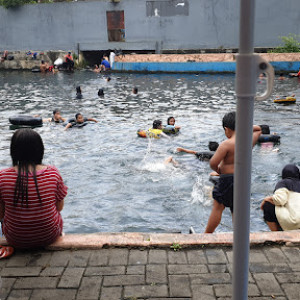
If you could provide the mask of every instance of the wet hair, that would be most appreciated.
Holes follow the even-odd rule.
[[[75,116],[75,120],[77,120],[78,116],[83,115],[80,113],[76,113]]]
[[[160,120],[155,120],[153,123],[153,129],[157,129],[162,125],[162,121]]]
[[[225,126],[226,127],[234,131],[235,129],[235,119],[236,113],[234,112],[230,112],[226,114],[225,114],[222,121],[222,125],[225,130]]]
[[[42,202],[40,195],[36,175],[36,166],[42,163],[42,161],[44,154],[44,145],[41,136],[36,132],[32,129],[27,128],[23,128],[16,131],[12,137],[11,142],[10,149],[10,153],[12,160],[13,166],[17,168],[18,173],[14,193],[14,205],[18,205],[17,204],[20,199],[22,207],[25,201],[26,206],[28,206],[28,187],[29,167],[32,167],[32,172],[38,197],[41,203]]]
[[[58,109],[54,109],[53,111],[53,115],[55,115],[55,114],[60,112],[60,110]]]
[[[99,89],[98,92],[98,96],[104,96],[104,92],[103,89]]]
[[[106,80],[109,81],[112,79],[109,77],[107,77]]]
[[[82,93],[81,88],[82,87],[78,86],[76,88],[76,92],[77,94],[81,94]]]
[[[171,119],[174,119],[175,121],[175,118],[171,116],[172,117],[168,117],[167,121],[167,125],[171,125],[169,123]]]
[[[137,94],[138,92],[138,88],[136,87],[134,87],[132,91],[133,91],[134,94]]]
[[[259,125],[261,128],[262,134],[270,134],[270,129],[268,125]]]
[[[41,64],[44,64],[46,62],[43,60],[41,60]]]
[[[284,73],[280,73],[280,77],[283,77],[284,75]]]
[[[210,151],[216,151],[219,146],[219,143],[214,141],[209,141],[209,143],[208,147]]]

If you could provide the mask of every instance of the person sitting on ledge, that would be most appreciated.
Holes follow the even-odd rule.
[[[70,51],[69,50],[68,54],[66,54],[64,58],[65,58],[64,64],[63,64],[66,69],[70,71],[72,71],[74,68],[74,61]]]
[[[264,219],[271,231],[288,230],[295,230],[300,229],[300,174],[299,169],[296,165],[292,164],[288,164],[283,168],[282,173],[282,179],[276,184],[274,192],[272,196],[269,196],[264,199],[261,205],[261,209],[263,210],[264,214]]]
[[[63,225],[63,221],[60,212],[63,208],[64,204],[64,199],[67,194],[67,189],[59,172],[56,167],[42,164],[44,153],[44,144],[39,134],[33,130],[28,128],[24,128],[16,131],[13,135],[11,140],[10,151],[13,166],[0,171],[0,219],[3,219],[2,228],[5,237],[9,245],[18,248],[31,248],[44,247],[56,241],[58,237],[62,235]]]
[[[111,67],[109,61],[104,58],[102,58],[100,68],[101,71],[106,71],[111,69]]]

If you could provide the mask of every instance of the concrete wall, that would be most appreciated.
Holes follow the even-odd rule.
[[[31,4],[15,9],[8,9],[0,8],[0,50],[71,50],[76,51],[78,43],[81,50],[96,50],[114,48],[133,50],[187,49],[224,48],[238,48],[239,0],[159,0],[155,1],[139,0],[122,0],[118,3],[112,3],[108,0],[92,1],[68,2],[44,4]],[[300,0],[256,0],[255,47],[271,47],[278,46],[281,42],[278,37],[288,35],[289,33],[300,34]],[[124,10],[125,28],[125,42],[108,42],[106,11]]]

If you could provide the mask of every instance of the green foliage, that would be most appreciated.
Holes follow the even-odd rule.
[[[172,246],[169,247],[171,248],[175,251],[178,251],[182,248],[180,244],[179,243],[175,243],[175,241]]]
[[[35,3],[38,1],[30,0],[0,0],[0,5],[8,9],[9,8],[13,8],[24,5],[25,4],[31,3]]]
[[[283,43],[284,44],[277,47],[270,51],[268,52],[271,53],[287,53],[300,52],[300,44],[299,40],[298,40],[300,36],[299,35],[291,34],[291,33],[287,35],[289,36],[282,36],[280,37]]]

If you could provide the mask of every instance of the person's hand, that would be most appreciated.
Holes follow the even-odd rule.
[[[214,171],[209,174],[211,176],[219,176],[219,173],[218,173]]]
[[[265,198],[264,199],[261,204],[260,208],[261,208],[262,211],[263,209],[263,205],[264,207],[265,202],[269,202],[274,205],[275,205],[273,201],[272,196],[269,196]]]
[[[175,150],[177,150],[177,152],[183,152],[185,150],[183,148],[179,147]]]

